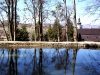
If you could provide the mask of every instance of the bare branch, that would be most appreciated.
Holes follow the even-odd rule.
[[[3,27],[3,29],[7,38],[8,41],[8,37],[6,29],[5,30],[4,18],[2,14],[0,14],[2,18],[3,21],[0,20],[1,23]]]

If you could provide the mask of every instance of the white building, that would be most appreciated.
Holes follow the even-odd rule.
[[[82,29],[82,25],[81,24],[80,19],[79,17],[77,25],[77,29]]]

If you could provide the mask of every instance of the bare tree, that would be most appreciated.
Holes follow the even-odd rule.
[[[73,21],[74,31],[74,35],[73,38],[74,36],[74,41],[77,41],[77,30],[76,17],[76,7],[75,0],[71,0],[73,1]]]
[[[34,18],[35,30],[35,42],[36,40],[36,15],[37,9],[35,5],[35,1],[33,1],[34,6],[33,4],[34,12]]]
[[[11,4],[10,0],[3,0],[5,1],[0,1],[1,6],[0,7],[0,11],[1,9],[2,13],[6,13],[8,20],[8,33],[6,34],[7,40],[11,40],[10,25],[9,21],[10,23],[10,10],[11,12],[10,7],[11,7],[10,4]],[[2,20],[3,29],[5,29],[5,27],[4,23],[5,19],[4,19],[3,15],[1,15],[2,17],[1,21]],[[5,31],[6,33],[6,30]]]
[[[16,33],[17,21],[17,0],[14,0],[14,41],[16,41]]]
[[[0,8],[4,12],[6,13],[7,16],[7,20],[8,22],[7,22],[7,25],[8,25],[8,32],[6,36],[7,36],[7,38],[9,41],[12,41],[15,40],[15,28],[14,28],[15,26],[14,26],[14,21],[15,21],[15,25],[16,25],[16,16],[17,15],[15,10],[18,10],[16,9],[17,8],[17,0],[5,0],[0,2],[2,4]],[[14,19],[15,18],[15,20]],[[15,11],[15,12],[14,11]],[[15,16],[15,17],[14,17]]]
[[[9,0],[5,0],[7,7],[7,11],[6,15],[7,13],[8,23],[8,33],[9,39],[7,40],[11,41],[12,39],[12,33],[11,35],[12,25],[11,27],[12,23],[11,20],[12,22],[11,16],[12,12],[11,14],[11,1]],[[12,15],[12,17],[13,17],[13,16]]]
[[[59,31],[60,27],[59,29],[59,23],[61,15],[62,10],[61,12],[62,7],[61,3],[58,2],[56,6],[56,10],[54,10],[52,11],[52,15],[56,18],[57,22],[57,26],[58,36],[58,43],[60,40],[60,29]]]
[[[30,12],[32,16],[32,20],[34,21],[35,29],[35,34],[34,32],[35,36],[35,42],[36,40],[37,34],[36,29],[36,25],[37,19],[36,21],[38,13],[38,12],[37,8],[38,10],[38,0],[29,0],[31,1],[24,0],[24,2],[26,6],[26,8],[24,8]],[[29,3],[28,4],[28,2],[29,2]]]
[[[24,0],[27,7],[26,9],[32,14],[32,17],[34,21],[35,27],[35,40],[36,42],[36,38],[37,34],[36,35],[37,31],[36,33],[36,27],[37,23],[35,22],[38,22],[39,26],[38,25],[39,31],[38,35],[39,33],[39,40],[42,41],[43,33],[43,28],[42,30],[43,22],[43,5],[45,2],[45,0],[30,0],[30,3],[28,5],[28,1]],[[37,21],[37,19],[38,19],[38,20]]]
[[[65,13],[66,25],[65,24],[66,28],[65,31],[66,29],[65,33],[66,31],[66,41],[68,41],[68,36],[67,29],[68,31],[67,24],[67,9],[66,0],[63,0],[63,1],[65,5]]]
[[[39,9],[38,7],[39,13],[39,17],[38,15],[39,23],[39,27],[40,31],[39,29],[40,34],[39,39],[41,42],[43,39],[42,40],[43,36],[43,27],[42,29],[43,25],[43,8],[44,0],[40,0],[38,1]]]
[[[9,36],[8,38],[8,36],[5,26],[4,18],[2,14],[0,14],[0,15],[2,19],[2,21],[0,18],[0,21],[2,25],[4,31],[8,41]]]

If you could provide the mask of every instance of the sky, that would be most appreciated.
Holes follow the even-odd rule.
[[[99,15],[93,14],[89,14],[91,13],[87,11],[86,8],[87,6],[92,5],[93,5],[93,1],[96,1],[94,0],[84,0],[86,1],[79,0],[75,0],[77,1],[76,4],[77,14],[77,18],[80,17],[82,25],[84,25],[84,26],[92,28],[93,27],[99,27],[100,29],[100,24],[99,20],[95,21],[95,20],[98,16]],[[99,12],[94,12],[97,13]],[[82,1],[82,2],[81,3],[81,1]],[[99,18],[98,17],[98,19],[99,19]]]
[[[85,9],[87,5],[92,1],[90,0],[86,0],[84,1],[80,0],[76,0],[76,11],[77,15],[76,13],[77,20],[79,17],[81,20],[82,25],[84,25],[84,28],[86,26],[90,27],[94,25],[100,27],[99,24],[98,20],[97,22],[93,22],[93,21],[96,16],[97,15],[89,15],[87,11]],[[33,23],[33,20],[31,19],[32,17],[29,12],[23,12],[24,6],[25,8],[24,0],[19,0],[18,5],[18,10],[19,8],[18,13],[18,14],[20,17],[20,22],[23,23]],[[51,10],[55,10],[55,7],[58,2],[64,3],[63,2],[63,0],[51,0],[51,2],[46,5],[47,8],[45,9],[49,10],[47,9]],[[46,22],[51,23],[53,23],[55,18],[53,16],[49,16],[49,19],[46,20]],[[67,0],[67,3],[66,4],[70,7],[72,7],[72,0]],[[71,17],[73,18],[73,13]],[[28,19],[26,19],[27,16]],[[63,23],[65,22],[60,22]]]

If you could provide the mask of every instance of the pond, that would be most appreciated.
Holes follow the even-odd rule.
[[[23,48],[13,49],[15,48],[10,49],[4,48],[0,48],[0,75],[81,75],[100,75],[100,49],[77,49],[69,48],[71,49],[63,48],[32,48]]]

